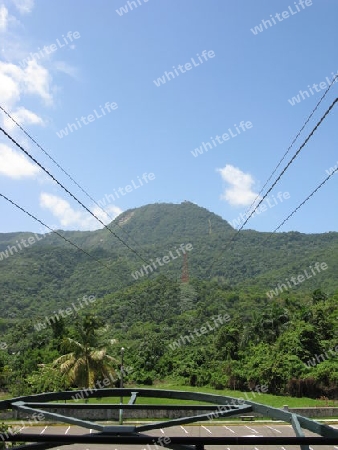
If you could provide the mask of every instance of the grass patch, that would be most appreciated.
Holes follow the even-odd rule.
[[[150,389],[154,389],[173,390],[195,392],[207,393],[226,396],[230,397],[241,398],[273,407],[280,408],[286,405],[290,408],[313,407],[338,407],[338,400],[327,400],[306,398],[306,397],[299,398],[287,396],[279,396],[266,393],[240,392],[242,391],[226,389],[222,390],[218,390],[208,387],[196,387],[181,385],[168,381],[160,381],[151,386],[139,385],[126,385],[126,387],[137,390],[137,388]],[[163,405],[176,404],[180,405],[193,404],[203,405],[209,403],[184,400],[152,397],[148,398],[139,396],[137,399],[137,404]],[[120,397],[110,397],[99,399],[93,396],[92,398],[81,400],[81,404],[85,400],[89,403],[100,403],[104,404],[115,403],[120,403]],[[4,393],[0,393],[0,400],[11,399],[11,395]],[[125,404],[129,402],[129,397],[124,397],[123,402]],[[67,400],[67,403],[76,402],[72,400]],[[64,404],[64,401],[59,402]]]
[[[178,385],[172,382],[161,382],[150,387],[154,389],[158,389],[179,390],[197,392],[207,393],[232,397],[239,398],[241,397],[248,400],[270,406],[280,408],[287,404],[290,408],[305,407],[323,407],[332,406],[338,407],[338,400],[324,400],[307,398],[305,397],[299,398],[287,396],[280,396],[264,393],[257,394],[254,398],[254,393],[250,392],[243,392],[235,390],[223,389],[225,390],[218,390],[208,387],[195,387],[180,385]],[[137,386],[141,388],[145,386]]]
[[[300,398],[285,396],[278,396],[266,393],[244,392],[226,389],[222,390],[218,390],[208,387],[195,387],[175,384],[174,382],[158,382],[151,386],[137,385],[129,385],[125,387],[137,390],[137,388],[148,389],[158,389],[207,393],[231,397],[240,398],[277,408],[282,408],[285,404],[290,408],[313,407],[321,407],[334,406],[338,407],[338,401],[314,399],[304,397]],[[137,398],[137,404],[163,405],[176,404],[180,405],[191,404],[197,404],[201,405],[210,403],[196,401],[172,399],[168,398],[144,397],[141,396]],[[119,403],[119,397],[109,397],[100,399],[93,397],[87,400],[88,403],[100,403],[104,404],[113,403]],[[124,404],[128,403],[130,397],[122,399]]]

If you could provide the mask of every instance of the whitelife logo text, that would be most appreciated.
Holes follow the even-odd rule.
[[[42,49],[39,46],[37,52],[31,52],[28,57],[24,58],[19,64],[23,70],[27,66],[29,62],[33,61],[37,61],[42,59],[48,56],[56,51],[61,48],[65,47],[69,45],[75,40],[81,37],[78,31],[73,32],[69,31],[66,36],[62,34],[62,39],[56,39],[55,43],[49,45],[45,45]]]
[[[287,19],[291,16],[293,16],[302,11],[307,7],[312,6],[312,0],[299,0],[299,3],[294,2],[295,8],[294,10],[292,6],[288,6],[288,11],[286,10],[281,13],[275,13],[275,15],[270,14],[270,19],[262,20],[260,24],[250,29],[253,34],[256,35],[263,32],[266,29],[270,28],[286,19]],[[276,23],[275,17],[278,21]],[[269,26],[268,28],[267,23]]]
[[[210,51],[203,50],[201,57],[197,52],[197,57],[199,64],[193,57],[189,60],[192,62],[188,62],[183,65],[178,65],[177,68],[173,65],[173,71],[168,71],[170,72],[165,71],[163,76],[157,78],[157,80],[153,80],[154,84],[158,87],[162,85],[166,84],[166,82],[176,78],[181,74],[183,74],[190,70],[194,67],[198,67],[210,58],[210,59],[215,57],[215,54],[213,50],[208,50]],[[205,60],[203,62],[202,56]]]
[[[297,286],[302,283],[306,280],[311,278],[319,273],[328,269],[328,265],[324,262],[320,263],[316,262],[313,267],[309,266],[310,272],[311,270],[312,275],[305,269],[302,274],[300,274],[296,277],[291,277],[290,280],[287,277],[285,280],[287,284],[283,283],[279,283],[276,288],[266,292],[267,297],[270,299],[282,292]]]
[[[191,154],[195,157],[197,157],[205,152],[207,152],[213,148],[217,147],[218,144],[222,144],[230,139],[235,137],[241,134],[241,129],[243,133],[244,132],[249,129],[253,127],[252,123],[249,121],[241,121],[239,125],[234,124],[235,131],[228,127],[227,132],[222,134],[222,136],[216,135],[216,138],[210,137],[212,144],[209,142],[202,142],[201,146],[191,150]],[[236,133],[237,130],[237,135]]]
[[[113,102],[106,102],[103,108],[100,104],[100,111],[102,115],[99,114],[96,109],[93,110],[93,114],[90,114],[86,116],[83,116],[79,119],[75,118],[76,123],[67,123],[67,126],[56,133],[60,139],[67,136],[71,133],[78,130],[80,128],[82,128],[82,125],[87,125],[102,117],[106,115],[106,110],[108,114],[112,111],[117,109],[118,107],[117,103]]]
[[[144,275],[148,275],[148,269],[151,273],[159,267],[169,263],[174,260],[183,255],[188,251],[191,251],[193,248],[192,244],[188,243],[189,244],[180,244],[180,247],[178,249],[175,247],[174,251],[169,251],[169,254],[165,256],[156,258],[155,261],[151,258],[150,261],[151,265],[143,265],[141,269],[132,273],[131,276],[136,280],[144,276]],[[173,252],[176,253],[177,257]]]
[[[105,197],[98,201],[99,206],[103,208],[109,203],[114,202],[122,196],[124,196],[129,193],[130,193],[134,190],[138,189],[144,185],[148,184],[149,181],[154,181],[155,177],[154,173],[150,172],[151,173],[143,173],[142,177],[138,176],[136,180],[132,179],[129,184],[124,187],[125,188],[120,187],[116,189],[113,189],[113,193],[105,194]]]

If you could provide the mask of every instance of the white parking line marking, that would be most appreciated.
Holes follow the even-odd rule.
[[[66,435],[69,431],[70,429],[70,427],[69,425],[65,432]]]
[[[282,432],[279,430],[272,427],[266,425],[266,427],[276,432],[281,434]]]
[[[91,434],[93,430],[91,428],[90,430],[90,434]]]
[[[49,426],[45,426],[45,428],[39,433],[42,434],[43,434],[48,427]]]
[[[182,426],[179,427],[187,434],[189,434],[189,432]]]
[[[159,430],[163,433],[161,434],[164,434],[164,430],[162,429]]]
[[[246,429],[247,427],[248,429],[256,434],[258,434],[258,431],[249,427],[250,426],[245,425]]]
[[[235,433],[235,431],[228,427],[223,425],[223,427],[230,431],[230,432]]]
[[[201,427],[203,428],[208,432],[211,434],[213,433],[209,430],[209,429],[204,426]]]

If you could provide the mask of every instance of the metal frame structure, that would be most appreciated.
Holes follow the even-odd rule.
[[[171,390],[143,389],[100,389],[86,390],[86,397],[104,398],[111,397],[129,397],[128,403],[123,405],[123,410],[185,410],[196,411],[195,415],[137,425],[104,425],[93,421],[85,420],[51,411],[62,409],[85,410],[103,409],[117,410],[121,409],[121,403],[101,404],[70,402],[72,403],[56,403],[62,401],[73,400],[77,393],[81,394],[84,390],[47,393],[14,398],[0,402],[0,410],[12,410],[29,417],[40,415],[52,422],[60,422],[93,430],[97,432],[81,435],[68,434],[64,435],[47,435],[31,433],[18,433],[14,435],[10,433],[1,433],[0,437],[2,441],[25,442],[26,444],[15,447],[17,449],[41,450],[78,443],[134,445],[138,444],[147,445],[154,445],[154,436],[146,435],[148,431],[207,420],[215,420],[220,417],[238,416],[244,413],[257,413],[265,417],[286,422],[292,425],[295,432],[295,437],[186,437],[168,436],[166,441],[159,443],[164,447],[177,450],[203,450],[205,445],[277,445],[299,445],[302,450],[308,450],[310,445],[329,445],[338,444],[338,430],[289,411],[271,407],[254,402],[221,395]],[[167,404],[163,405],[155,404],[136,404],[137,399],[143,397],[183,400],[198,402],[206,404]],[[319,436],[305,437],[303,428]]]

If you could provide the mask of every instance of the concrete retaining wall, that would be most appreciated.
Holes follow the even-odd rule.
[[[58,409],[54,408],[44,408],[45,411],[76,417],[84,420],[103,421],[107,420],[118,421],[119,414],[119,410],[109,409],[80,409],[62,408]],[[123,417],[126,419],[171,419],[199,414],[211,414],[211,411],[181,410],[149,410],[123,410]],[[302,408],[290,408],[284,407],[285,410],[296,413],[309,418],[338,417],[338,407]],[[0,413],[0,420],[13,419],[29,419],[29,414],[16,411],[5,411]],[[263,417],[259,414],[248,413],[248,415],[254,415],[257,417]],[[237,416],[246,414],[241,413]]]
[[[338,417],[338,407],[309,407],[307,408],[292,408],[288,409],[288,411],[307,417],[313,418],[334,417]]]
[[[44,408],[45,411],[74,417],[85,420],[101,421],[110,420],[119,420],[119,410],[113,409],[80,409]],[[153,410],[150,409],[146,410],[123,410],[123,419],[165,419],[169,418],[171,419],[200,414],[210,414],[210,411],[200,411],[198,412],[194,410]],[[25,413],[15,411],[16,417],[18,419],[25,419],[30,417]]]
[[[0,420],[4,420],[11,419],[14,417],[14,413],[10,410],[6,411],[1,411],[0,414]]]

